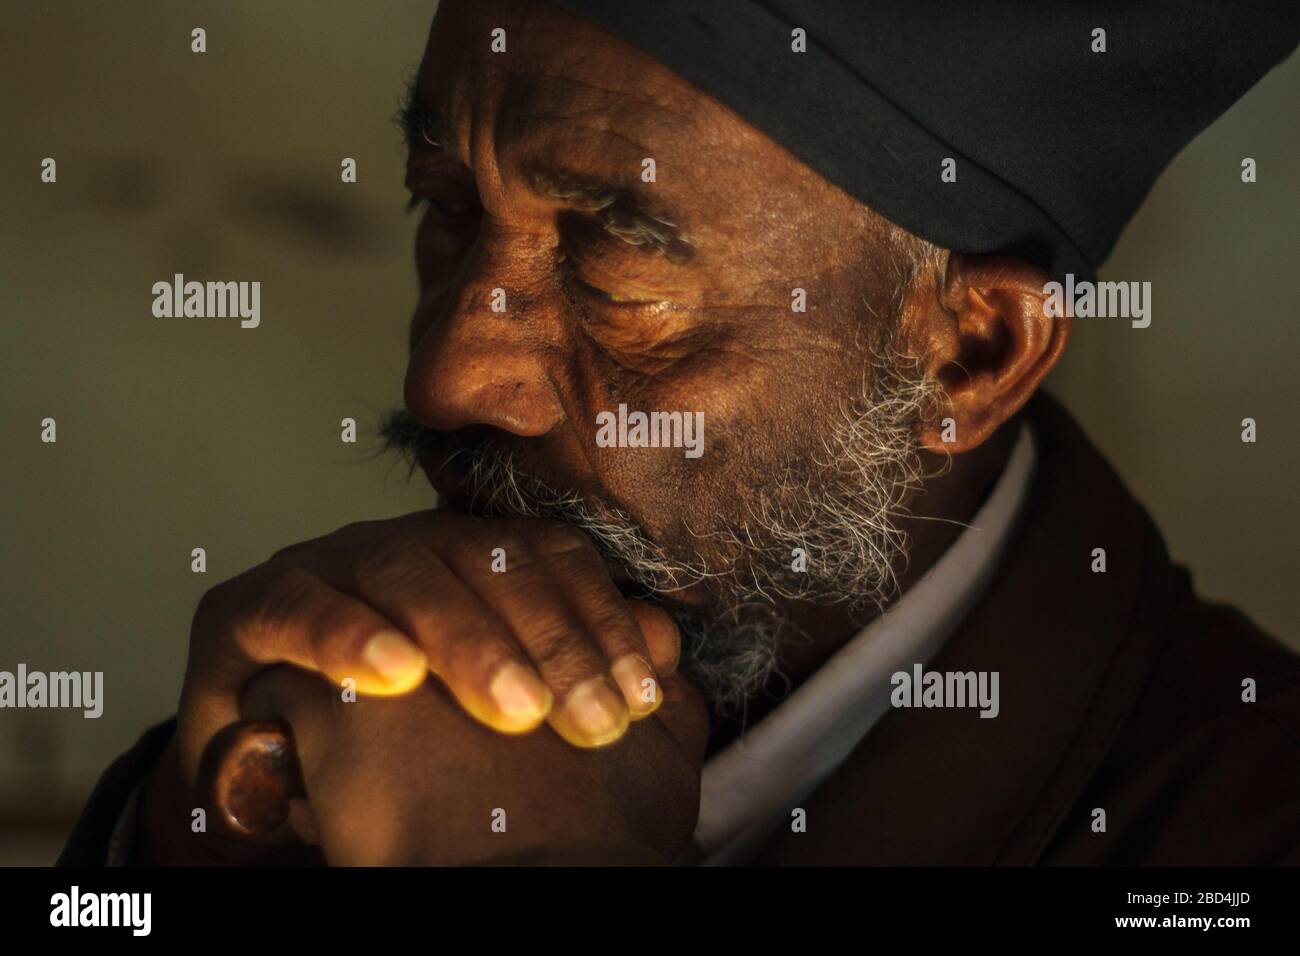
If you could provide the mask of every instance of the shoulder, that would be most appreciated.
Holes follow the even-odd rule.
[[[1181,587],[1159,655],[1130,713],[1117,729],[1114,741],[1043,862],[1172,865],[1232,865],[1300,862],[1300,657],[1258,628],[1237,609],[1196,599],[1180,568]],[[1098,831],[1098,809],[1104,812],[1105,831]]]

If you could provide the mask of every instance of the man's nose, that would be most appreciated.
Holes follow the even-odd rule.
[[[565,419],[564,409],[547,367],[547,352],[554,352],[557,344],[543,327],[550,324],[539,313],[547,308],[541,297],[519,283],[512,287],[492,265],[512,253],[501,241],[481,241],[463,265],[454,288],[435,302],[422,303],[420,307],[440,310],[414,344],[405,381],[405,403],[421,424],[443,431],[486,425],[525,437],[545,435]],[[494,311],[493,303],[501,304],[504,295],[504,311]],[[507,260],[519,264],[517,255]]]

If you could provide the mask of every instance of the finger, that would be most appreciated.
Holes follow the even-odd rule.
[[[281,726],[287,726],[288,738],[285,743],[295,765],[294,776],[303,789],[292,788],[282,779],[249,779],[248,784],[263,791],[265,800],[283,798],[287,811],[283,828],[308,846],[319,846],[321,842],[320,823],[311,805],[308,778],[309,768],[317,767],[323,741],[328,741],[332,734],[331,724],[337,715],[341,700],[337,691],[313,675],[294,667],[274,666],[260,671],[247,685],[241,699],[241,712],[245,725],[251,721],[272,721]]]
[[[423,682],[428,672],[425,655],[384,616],[300,568],[270,569],[264,567],[210,591],[200,603],[195,622],[178,726],[182,765],[190,782],[194,781],[200,756],[210,737],[239,718],[238,699],[248,679],[269,664],[288,663],[323,674],[339,685],[349,678],[360,693],[387,695],[406,693]]]
[[[638,619],[628,601],[616,588],[600,555],[588,537],[576,529],[562,524],[540,523],[527,524],[525,533],[535,554],[539,556],[538,569],[542,574],[549,574],[556,592],[569,608],[588,637],[601,650],[610,675],[622,693],[632,721],[642,719],[655,711],[661,703],[656,670]],[[655,618],[651,612],[645,615],[649,621]]]
[[[538,727],[550,711],[554,697],[505,622],[464,583],[429,545],[404,530],[372,543],[360,553],[333,554],[319,558],[314,570],[337,587],[348,591],[392,620],[422,648],[432,672],[439,677],[468,713],[494,730],[518,734]]]
[[[557,535],[538,538],[526,537],[522,522],[489,527],[483,532],[461,536],[444,551],[455,572],[503,619],[548,686],[555,692],[557,703],[547,720],[561,737],[578,747],[602,747],[624,736],[631,717],[627,701],[610,672],[610,658],[560,592],[552,570],[572,552],[573,537]],[[636,644],[625,636],[630,629],[641,640],[629,613],[628,622],[609,644],[617,660],[637,652]],[[643,664],[648,654],[643,648],[640,652]],[[493,570],[493,553],[499,570]]]
[[[288,725],[291,737],[290,744],[303,775],[303,782],[309,784],[308,770],[317,766],[333,735],[335,724],[342,714],[341,708],[361,705],[354,701],[345,702],[337,689],[331,686],[317,675],[292,666],[276,665],[259,671],[248,683],[240,701],[241,719],[257,721],[276,721]]]
[[[221,832],[245,837],[270,838],[272,842],[280,842],[292,797],[303,794],[303,786],[289,726],[282,721],[242,720],[225,727],[208,742],[198,772],[197,792],[211,815],[211,823]]]
[[[266,568],[262,573],[251,575],[227,602],[228,611],[219,610],[206,618],[198,636],[201,648],[197,658],[217,671],[229,668],[259,670],[271,664],[285,663],[323,674],[338,685],[350,679],[361,694],[394,695],[408,692],[424,682],[428,669],[425,655],[391,620],[367,604],[336,589],[302,567]]]

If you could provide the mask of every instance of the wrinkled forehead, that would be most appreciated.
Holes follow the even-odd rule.
[[[825,265],[837,242],[871,224],[871,213],[741,117],[652,58],[592,24],[544,0],[444,0],[437,11],[416,85],[422,104],[441,127],[443,147],[473,173],[481,200],[516,209],[527,208],[536,171],[554,171],[563,179],[636,195],[662,220],[673,223],[695,244],[698,263],[715,261],[718,250],[726,250],[729,262],[749,254],[770,270],[783,254],[786,269]],[[653,176],[646,176],[646,160],[654,160]]]
[[[416,86],[425,105],[445,126],[462,158],[469,155],[475,140],[490,130],[495,146],[506,151],[537,138],[553,149],[597,149],[638,165],[646,155],[668,163],[682,149],[697,150],[707,136],[759,134],[738,118],[653,59],[582,19],[541,0],[443,0],[435,17]]]

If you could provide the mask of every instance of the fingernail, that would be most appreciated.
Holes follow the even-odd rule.
[[[491,695],[502,715],[513,724],[532,726],[544,718],[551,708],[552,696],[548,688],[529,669],[514,661],[504,665],[492,680],[489,689]]]
[[[630,709],[638,716],[643,716],[652,712],[658,707],[660,700],[658,682],[654,673],[647,662],[638,655],[628,654],[618,660],[611,668],[611,672],[623,693]]]
[[[593,678],[574,688],[565,699],[564,710],[569,722],[588,746],[597,746],[618,739],[626,730],[629,720],[628,711],[620,695],[603,678]]]
[[[363,650],[363,659],[376,673],[391,685],[397,685],[422,682],[427,672],[428,664],[426,656],[402,634],[395,632],[380,632],[369,639]]]

